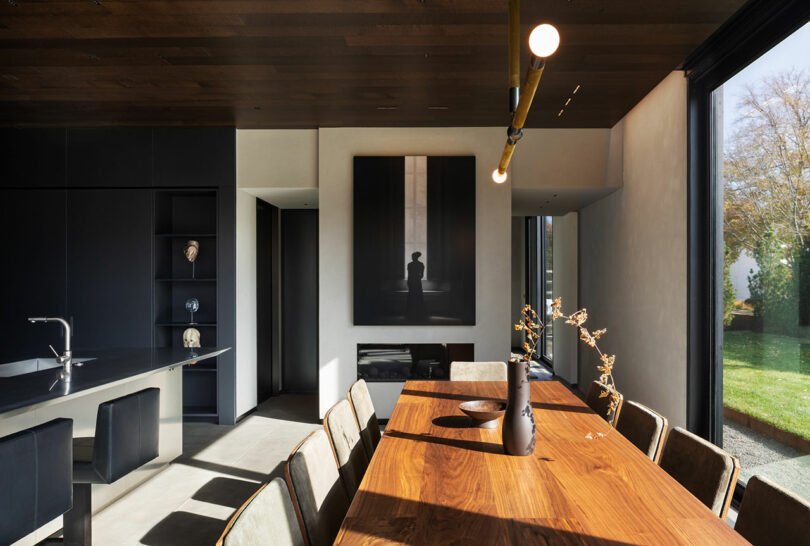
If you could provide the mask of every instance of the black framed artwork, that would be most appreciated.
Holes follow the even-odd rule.
[[[354,164],[354,325],[475,325],[475,156],[355,156]]]

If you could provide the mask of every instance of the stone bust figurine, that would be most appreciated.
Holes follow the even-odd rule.
[[[187,328],[183,333],[183,346],[187,348],[197,348],[201,347],[200,340],[200,332],[195,328]]]
[[[195,240],[188,240],[185,247],[184,252],[186,258],[189,262],[194,263],[198,255],[199,251],[199,242]]]

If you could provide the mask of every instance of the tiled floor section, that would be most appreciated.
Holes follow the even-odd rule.
[[[259,483],[283,473],[283,463],[293,448],[310,432],[323,426],[317,418],[317,395],[283,395],[264,402],[255,412],[233,427],[191,423],[184,426],[184,455],[155,477],[111,505],[93,518],[93,544],[98,545],[120,545],[141,544],[155,546],[214,544],[232,514],[257,488]]]

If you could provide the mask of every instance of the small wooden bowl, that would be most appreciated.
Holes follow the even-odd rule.
[[[459,404],[459,409],[471,418],[475,427],[489,429],[496,428],[498,424],[498,418],[505,413],[506,404],[501,402],[489,400],[481,400],[479,401],[470,401]]]

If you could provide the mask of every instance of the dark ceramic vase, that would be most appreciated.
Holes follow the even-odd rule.
[[[503,447],[507,454],[521,456],[531,455],[534,451],[536,438],[536,428],[531,400],[530,377],[530,369],[529,362],[521,361],[508,363],[508,391],[507,406],[503,421],[502,434]]]

